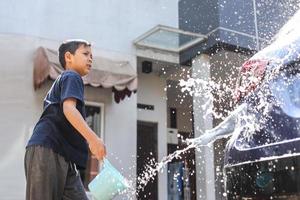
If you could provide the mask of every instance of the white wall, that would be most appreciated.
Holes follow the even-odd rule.
[[[111,162],[131,183],[135,188],[136,168],[136,141],[137,123],[136,100],[136,94],[132,94],[131,98],[127,98],[118,104],[113,101],[105,107],[105,111],[106,115],[105,132],[104,138],[108,152],[108,158]],[[120,197],[120,199],[129,199],[124,197]]]
[[[120,52],[131,55],[134,51],[132,41],[156,25],[160,24],[178,27],[178,0],[128,0],[124,1],[116,0],[87,1],[69,0],[62,1],[58,0],[49,1],[45,0],[29,0],[25,1],[11,0],[0,0],[0,33],[11,33],[22,34],[41,37],[56,40],[63,40],[67,38],[84,38],[93,42],[96,47],[106,50]]]
[[[40,116],[42,108],[42,101],[46,91],[50,86],[47,84],[35,93],[33,90],[33,80],[32,82],[33,67],[32,63],[33,51],[37,42],[29,38],[16,38],[0,35],[0,61],[1,65],[0,72],[1,76],[0,83],[0,89],[1,93],[0,98],[0,108],[1,112],[0,123],[0,131],[1,135],[0,144],[0,193],[1,199],[24,199],[25,189],[25,183],[23,159],[25,150],[25,146],[30,135],[30,130],[34,125]]]
[[[152,73],[150,74],[139,74],[138,79],[139,77],[139,86],[137,98],[138,103],[154,105],[154,110],[145,110],[139,109],[137,114],[138,120],[149,122],[153,122],[158,124],[158,161],[160,161],[163,157],[167,155],[167,111],[166,92],[164,89],[166,86],[166,80]],[[163,200],[167,199],[167,174],[165,169],[163,173],[159,173],[158,182],[158,191],[159,199]]]

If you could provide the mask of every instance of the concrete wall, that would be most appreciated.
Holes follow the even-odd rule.
[[[134,52],[132,41],[153,27],[158,24],[173,26],[178,27],[178,2],[173,0],[151,0],[141,1],[137,0],[121,1],[117,0],[87,1],[72,0],[63,1],[55,0],[53,1],[39,0],[19,1],[15,0],[2,0],[0,3],[0,32],[35,36],[57,40],[63,40],[67,38],[84,38],[93,42],[96,47],[106,50],[121,52],[126,54]]]
[[[191,109],[184,107],[176,107],[177,113],[177,127],[179,132],[188,132],[188,133],[192,132],[193,128],[192,119],[192,109]],[[168,123],[169,121],[169,114],[171,113],[168,113]],[[168,127],[170,127],[169,125]]]
[[[172,81],[168,80],[167,83],[168,84],[167,91],[167,103],[168,107],[167,114],[167,127],[170,127],[170,114],[169,109],[172,108],[176,108],[177,112],[177,128],[179,132],[190,132],[193,130],[193,126],[192,119],[193,118],[192,113],[192,109],[193,99],[191,95],[186,92],[184,93],[181,92],[181,88],[179,84],[179,81]]]
[[[0,155],[0,190],[1,198],[6,199],[24,199],[24,189],[25,183],[23,158],[25,150],[25,145],[30,134],[30,129],[39,116],[41,108],[41,101],[43,94],[42,90],[34,94],[32,80],[32,65],[31,60],[33,47],[27,46],[32,41],[28,39],[24,39],[25,45],[20,45],[21,40],[5,37],[1,35],[0,43],[1,67],[0,92],[1,90],[0,103],[1,114],[0,121],[1,144],[0,147],[1,154]]]

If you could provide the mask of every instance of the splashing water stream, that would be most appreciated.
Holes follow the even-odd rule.
[[[189,150],[194,148],[199,151],[199,147],[204,145],[211,146],[213,142],[217,137],[213,136],[214,139],[207,143],[204,133],[199,138],[190,139],[184,140],[187,145],[185,148],[178,150],[167,156],[163,157],[161,161],[157,162],[153,159],[148,162],[145,166],[143,172],[138,176],[136,180],[128,180],[130,187],[123,193],[127,195],[127,199],[133,199],[138,196],[139,192],[143,190],[149,181],[153,180],[158,173],[162,173],[166,167],[169,162],[176,158],[181,158],[181,155]],[[266,99],[268,92],[262,92],[258,93],[260,101],[257,110],[254,110],[254,114],[250,114],[244,110],[242,106],[239,107],[232,112],[228,111],[229,116],[235,116],[238,122],[234,132],[229,141],[229,143],[235,141],[241,132],[243,132],[245,140],[251,140],[255,131],[261,128],[259,125],[264,123],[255,123],[255,114],[259,113],[262,117],[261,118],[262,121],[266,120],[268,112],[270,108],[270,102]],[[216,117],[224,119],[225,117],[221,114],[215,112],[210,104],[214,99],[212,93],[216,91],[222,95],[229,94],[233,94],[234,90],[228,87],[214,82],[210,80],[208,81],[200,79],[193,79],[191,78],[186,81],[181,80],[180,85],[182,88],[182,92],[188,91],[192,95],[199,95],[203,96],[207,99],[209,99],[208,103],[201,106],[201,109],[206,111],[205,116],[212,114]],[[136,182],[136,187],[135,188],[133,182]],[[241,131],[246,129],[249,131]]]

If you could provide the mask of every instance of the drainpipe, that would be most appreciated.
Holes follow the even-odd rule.
[[[255,30],[256,44],[256,48],[258,52],[260,48],[259,45],[259,41],[258,30],[257,19],[256,4],[256,0],[253,0],[253,4],[254,20]]]

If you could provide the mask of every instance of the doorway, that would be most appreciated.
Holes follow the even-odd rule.
[[[156,163],[158,159],[157,157],[158,153],[157,147],[158,145],[157,136],[157,123],[153,123],[141,121],[138,121],[137,124],[137,175],[138,177],[143,173],[145,165],[148,164],[150,160],[154,159]],[[154,180],[149,181],[147,185],[145,186],[144,190],[139,191],[137,198],[139,200],[157,200],[158,198],[158,181],[157,174],[154,179]]]

